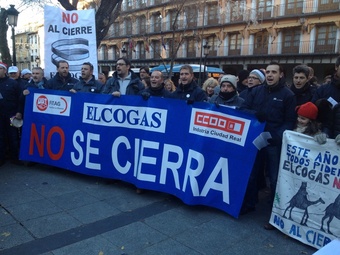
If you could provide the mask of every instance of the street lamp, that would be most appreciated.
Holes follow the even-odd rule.
[[[210,47],[211,47],[208,43],[207,41],[206,44],[203,46],[204,50],[204,57],[205,55],[204,62],[204,76],[203,78],[205,81],[206,77],[206,64],[207,56],[209,55]]]
[[[37,67],[39,67],[40,59],[38,55],[35,59],[35,61],[37,65]]]
[[[19,12],[13,7],[16,5],[10,5],[10,7],[11,8],[7,9],[7,21],[9,26],[11,26],[12,30],[12,44],[13,50],[12,63],[15,67],[16,65],[16,55],[15,40],[15,36],[14,27],[18,26],[17,25],[17,23]]]

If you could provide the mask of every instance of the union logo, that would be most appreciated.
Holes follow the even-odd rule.
[[[46,96],[42,95],[38,97],[36,101],[36,105],[39,110],[41,111],[45,111],[48,107],[48,100]]]

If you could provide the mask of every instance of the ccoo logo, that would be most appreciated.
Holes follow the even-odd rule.
[[[46,96],[42,95],[38,97],[36,101],[36,105],[39,110],[41,111],[45,111],[47,109],[48,105],[48,100]]]

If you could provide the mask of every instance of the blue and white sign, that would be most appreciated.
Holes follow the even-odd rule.
[[[231,108],[221,107],[206,103],[195,103],[189,106],[185,101],[153,97],[146,101],[139,96],[122,96],[118,98],[108,95],[85,93],[72,94],[68,92],[32,89],[26,100],[25,115],[20,156],[22,160],[28,160],[56,166],[84,174],[122,180],[132,183],[140,188],[160,191],[175,195],[187,204],[194,205],[200,204],[218,208],[237,218],[241,207],[247,184],[257,151],[252,141],[264,130],[264,124],[257,121],[254,116]]]

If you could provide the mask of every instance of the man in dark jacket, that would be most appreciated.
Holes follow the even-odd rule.
[[[145,88],[139,77],[131,70],[130,71],[131,64],[129,60],[125,58],[118,58],[116,65],[116,70],[112,77],[108,79],[103,89],[102,94],[112,94],[113,96],[128,95],[138,95],[140,91]]]
[[[150,96],[163,97],[167,98],[171,97],[171,93],[167,90],[164,87],[164,80],[163,73],[160,71],[153,71],[150,78],[150,87],[147,88],[141,91],[140,94],[146,99]]]
[[[202,102],[207,101],[207,95],[205,91],[200,87],[197,84],[193,79],[194,79],[194,75],[192,67],[189,65],[183,65],[180,69],[180,83],[177,88],[172,94],[172,98],[187,100],[188,103],[197,102]]]
[[[69,66],[68,62],[64,60],[60,60],[57,64],[57,72],[54,76],[54,77],[47,81],[47,88],[55,90],[66,90],[68,91],[73,88],[73,87],[79,80],[75,78],[73,78],[69,72]]]
[[[18,157],[19,155],[19,133],[17,128],[10,125],[10,118],[14,116],[18,119],[22,119],[22,114],[21,110],[22,108],[20,104],[21,90],[20,86],[15,80],[11,79],[6,76],[7,67],[5,63],[0,62],[0,127],[0,167],[4,164],[6,159],[5,159],[7,144],[7,140],[10,153],[10,158],[13,163],[19,163]]]
[[[298,106],[306,103],[311,101],[314,93],[315,93],[316,89],[316,87],[311,85],[309,82],[309,71],[310,73],[308,66],[304,65],[298,65],[293,68],[293,83],[290,88],[294,93],[296,97],[297,105]]]
[[[282,67],[277,62],[271,62],[266,68],[266,80],[264,84],[256,87],[248,94],[242,106],[242,108],[253,111],[260,121],[266,121],[265,130],[271,134],[271,139],[268,139],[269,145],[258,152],[257,157],[261,158],[263,152],[264,153],[266,161],[267,172],[269,176],[270,187],[271,191],[271,202],[273,202],[278,174],[282,142],[283,132],[286,130],[292,130],[296,121],[296,114],[295,110],[296,104],[296,99],[294,94],[285,84]],[[244,206],[254,207],[257,199],[257,191],[256,187],[257,177],[257,173],[262,169],[257,169],[256,161],[255,163],[248,183],[248,187],[245,199]],[[275,229],[269,224],[265,224],[265,229]],[[251,193],[249,189],[253,189]],[[252,193],[256,196],[251,196]]]
[[[313,95],[312,102],[315,103],[319,108],[321,103],[323,105],[327,103],[331,105],[329,111],[324,110],[319,113],[325,116],[320,116],[322,125],[322,131],[326,133],[329,138],[335,138],[339,134],[333,130],[340,130],[340,122],[336,118],[336,116],[340,116],[339,112],[339,107],[334,107],[340,103],[340,56],[338,56],[335,65],[335,72],[330,83],[320,86]],[[340,136],[339,138],[339,145],[340,143]],[[325,108],[327,107],[322,107]]]
[[[86,62],[82,64],[81,71],[81,76],[79,80],[73,87],[73,88],[69,91],[74,93],[79,92],[97,93],[101,93],[103,85],[102,83],[96,80],[94,75],[93,74],[94,67],[93,66],[90,62]]]

